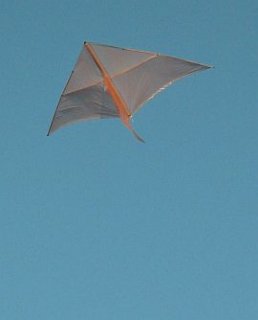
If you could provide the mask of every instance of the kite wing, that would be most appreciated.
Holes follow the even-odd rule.
[[[49,134],[61,127],[72,122],[90,119],[97,119],[119,117],[127,128],[133,132],[137,139],[143,141],[132,128],[130,120],[132,116],[144,103],[173,82],[192,73],[210,68],[209,66],[190,61],[168,56],[165,56],[155,53],[118,48],[109,46],[90,43],[85,43],[73,71],[61,96],[49,130]]]

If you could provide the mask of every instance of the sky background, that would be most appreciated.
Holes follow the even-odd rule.
[[[112,320],[116,319],[163,320],[231,320],[256,319],[258,312],[258,134],[257,84],[258,68],[258,4],[256,0],[116,1],[105,0],[85,1],[20,1],[2,0],[0,14],[1,86],[0,149],[0,319],[7,320],[66,320],[71,319]],[[207,64],[215,65],[215,69],[195,74],[176,83],[149,102],[134,118],[135,129],[146,140],[146,144],[138,143],[118,120],[91,121],[65,127],[50,137],[46,136],[57,102],[81,49],[84,40],[163,53]]]

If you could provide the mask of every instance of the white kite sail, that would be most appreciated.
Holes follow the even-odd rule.
[[[119,48],[105,45],[90,43],[85,43],[69,79],[64,89],[57,106],[48,134],[52,133],[56,130],[65,125],[78,121],[92,119],[101,119],[106,118],[119,117],[127,128],[130,129],[139,140],[143,141],[135,132],[132,127],[130,121],[133,114],[147,101],[153,97],[163,89],[175,81],[192,73],[210,68],[210,66],[169,56],[160,55],[156,53]]]

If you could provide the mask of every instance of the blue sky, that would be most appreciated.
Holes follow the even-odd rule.
[[[258,4],[255,0],[181,1],[8,1],[2,0],[0,13],[1,85],[1,100],[0,261],[0,318],[5,320],[42,319],[54,320],[83,319],[138,319],[187,320],[256,319],[258,311],[258,210],[257,189],[258,141],[257,77],[258,63],[257,22]],[[84,40],[159,52],[214,65],[216,68],[183,79],[154,98],[134,118],[135,129],[146,139],[146,144],[138,143],[118,120],[109,120],[86,122],[64,128],[50,137],[46,135],[58,99],[79,53]]]

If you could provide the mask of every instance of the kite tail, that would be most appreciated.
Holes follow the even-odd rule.
[[[143,141],[143,138],[140,137],[134,129],[130,121],[128,121],[129,119],[128,117],[127,121],[123,121],[126,126],[132,133],[137,140],[143,143],[145,143],[144,139]]]
[[[137,140],[143,143],[145,143],[145,142],[137,133],[137,132],[132,128],[130,129],[133,134]]]
[[[130,120],[131,116],[128,116],[125,112],[121,112],[121,110],[119,110],[120,112],[120,118],[122,122],[126,127],[129,131],[131,131],[135,138],[139,141],[143,143],[145,143],[145,142],[137,133],[134,129],[132,125]]]

